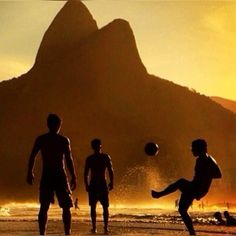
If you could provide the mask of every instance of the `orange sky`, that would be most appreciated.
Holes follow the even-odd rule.
[[[122,18],[129,21],[134,32],[141,57],[143,62],[147,68],[148,72],[182,85],[192,88],[203,94],[223,97],[236,100],[236,66],[234,66],[236,59],[236,2],[232,1],[165,1],[145,0],[141,1],[137,0],[93,0],[84,2],[91,12],[99,27],[103,26],[116,18]],[[43,35],[50,23],[64,3],[63,1],[0,1],[0,80],[8,79],[26,72],[30,69],[34,61],[36,53]]]

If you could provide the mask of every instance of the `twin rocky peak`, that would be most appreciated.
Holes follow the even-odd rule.
[[[116,19],[104,27],[99,30],[96,22],[84,4],[80,1],[69,0],[57,15],[49,27],[44,36],[38,51],[34,67],[46,67],[50,67],[58,63],[63,65],[72,62],[80,61],[80,58],[86,56],[87,63],[99,63],[99,61],[106,61],[113,65],[116,64],[128,63],[128,67],[137,71],[147,72],[139,56],[132,30],[128,22],[121,19]]]

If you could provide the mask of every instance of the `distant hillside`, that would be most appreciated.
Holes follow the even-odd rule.
[[[157,183],[159,186],[181,176],[191,178],[194,165],[194,159],[191,154],[190,145],[192,140],[201,137],[205,138],[209,144],[209,151],[218,161],[222,168],[225,182],[231,181],[225,191],[219,191],[222,187],[216,189],[218,193],[225,195],[236,191],[236,176],[235,165],[236,115],[220,106],[207,97],[190,91],[186,88],[155,76],[149,75],[140,58],[133,33],[128,22],[118,18],[99,30],[95,21],[83,3],[79,1],[68,1],[55,18],[43,37],[33,68],[21,77],[0,83],[0,141],[1,145],[0,152],[1,159],[0,172],[0,198],[15,199],[21,199],[36,198],[37,185],[32,188],[26,185],[25,180],[28,157],[36,136],[46,131],[46,118],[49,112],[58,113],[63,119],[62,133],[70,138],[79,180],[78,194],[85,194],[82,179],[83,166],[86,156],[91,153],[90,140],[95,137],[100,137],[103,142],[104,151],[109,153],[113,160],[115,175],[115,188],[114,195],[123,200],[130,197],[134,198],[149,200],[149,189]],[[150,158],[145,155],[143,150],[144,144],[148,141],[155,141],[160,145],[160,152],[158,157]],[[36,180],[41,177],[37,173]],[[35,169],[39,169],[38,163]]]
[[[214,96],[209,98],[213,99],[212,100],[218,103],[224,107],[225,108],[235,113],[236,113],[236,101],[223,98],[219,97],[216,97]]]

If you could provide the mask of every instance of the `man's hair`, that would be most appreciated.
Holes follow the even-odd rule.
[[[94,148],[99,145],[101,145],[101,140],[97,138],[96,138],[92,140],[91,143],[92,148]]]
[[[227,219],[230,215],[228,211],[224,211],[224,215]]]
[[[197,139],[192,142],[192,147],[196,149],[201,152],[207,152],[207,142],[203,139]]]
[[[215,212],[214,215],[215,218],[222,218],[221,213],[219,212]]]
[[[49,114],[47,118],[47,125],[49,129],[54,127],[58,127],[60,126],[62,121],[60,117],[58,115],[54,114]]]

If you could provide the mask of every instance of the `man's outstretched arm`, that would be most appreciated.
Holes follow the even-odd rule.
[[[71,141],[67,140],[68,142],[66,146],[65,157],[67,166],[71,176],[71,190],[75,190],[76,188],[76,184],[77,184],[75,171],[74,164],[71,152],[70,142]]]
[[[30,185],[32,185],[34,181],[34,175],[33,171],[34,167],[35,159],[40,149],[40,146],[38,138],[37,138],[34,145],[29,158],[28,166],[27,179],[27,183]]]

